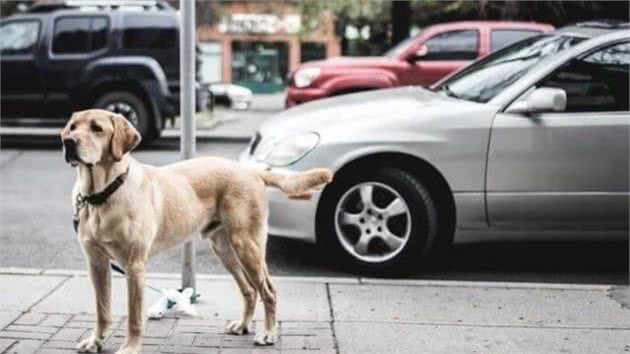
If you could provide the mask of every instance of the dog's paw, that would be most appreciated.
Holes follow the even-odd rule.
[[[235,335],[241,335],[248,334],[249,332],[248,326],[241,321],[231,321],[226,327],[225,329],[225,333]]]
[[[277,338],[275,332],[271,332],[265,331],[266,332],[261,332],[256,334],[254,341],[254,344],[260,346],[267,346],[275,344]]]
[[[87,338],[83,340],[77,344],[76,348],[78,352],[83,353],[97,353],[101,352],[102,348],[102,342],[99,340],[93,335],[92,335]]]

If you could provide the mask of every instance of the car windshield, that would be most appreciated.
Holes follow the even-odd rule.
[[[387,57],[392,58],[398,57],[408,46],[417,36],[412,36],[400,42],[383,54],[383,56]]]
[[[434,88],[434,89],[452,97],[483,103],[487,102],[524,75],[537,64],[547,58],[584,40],[584,38],[574,37],[563,35],[542,35],[523,40],[487,56],[463,70]]]

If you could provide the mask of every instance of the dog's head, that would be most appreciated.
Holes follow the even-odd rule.
[[[91,109],[77,112],[73,114],[61,133],[65,160],[74,167],[80,164],[91,166],[104,162],[120,161],[124,155],[135,148],[141,142],[141,137],[138,131],[122,115],[99,109]]]

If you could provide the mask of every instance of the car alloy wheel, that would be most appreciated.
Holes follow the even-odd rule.
[[[409,207],[403,197],[393,188],[383,183],[372,181],[357,184],[346,191],[339,200],[335,212],[335,227],[337,236],[343,248],[355,258],[368,263],[380,263],[390,260],[399,254],[405,247],[410,238],[411,230],[411,216]]]

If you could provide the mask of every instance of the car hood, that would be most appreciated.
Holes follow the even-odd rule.
[[[358,137],[358,133],[366,130],[392,132],[415,128],[419,125],[429,124],[433,120],[441,120],[450,117],[461,117],[466,114],[476,114],[481,112],[491,114],[496,113],[496,108],[486,104],[481,104],[448,97],[420,87],[414,87],[408,86],[389,89],[368,91],[364,92],[333,97],[314,101],[291,108],[268,119],[260,126],[260,133],[264,136],[273,136],[280,137],[298,133],[315,131],[321,134],[332,130],[337,136],[341,131],[346,130],[348,135],[353,135]]]
[[[384,57],[373,56],[375,57],[334,57],[324,60],[312,61],[302,65],[300,68],[313,67],[327,68],[352,67],[356,68],[367,67],[381,67],[391,65],[395,59]]]

